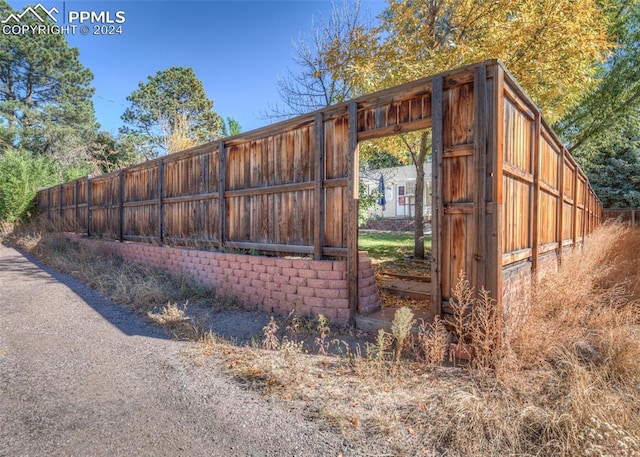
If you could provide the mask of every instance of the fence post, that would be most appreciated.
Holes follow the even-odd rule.
[[[502,216],[504,208],[504,185],[503,181],[504,171],[504,160],[505,152],[504,135],[506,127],[505,122],[505,110],[506,96],[505,69],[500,65],[496,65],[492,81],[493,125],[491,130],[492,142],[491,154],[492,158],[492,198],[493,202],[491,206],[492,214],[492,225],[491,248],[490,257],[487,262],[488,290],[495,290],[495,307],[497,316],[504,316],[502,259],[503,253],[503,221]],[[501,336],[503,329],[503,319],[498,319],[498,331]]]
[[[559,154],[558,172],[559,196],[559,201],[556,213],[557,215],[556,229],[558,234],[558,251],[557,256],[558,262],[560,265],[562,261],[563,241],[563,223],[564,201],[564,166],[565,162],[564,157],[565,151],[563,147]]]
[[[347,191],[348,197],[347,236],[347,271],[349,312],[349,324],[353,326],[355,323],[355,316],[358,306],[358,271],[359,263],[358,240],[358,203],[359,181],[358,173],[359,167],[358,161],[357,118],[357,111],[358,107],[356,102],[351,102],[348,106],[348,167],[347,171],[348,179],[348,187]]]
[[[589,185],[590,185],[588,179],[586,179],[586,176],[582,176],[585,178],[583,186],[582,199],[582,213],[581,234],[582,244],[584,245],[585,240],[586,236],[587,208],[587,200]]]
[[[74,189],[75,212],[75,233],[78,233],[80,224],[79,223],[79,206],[78,202],[79,188],[79,179],[76,179]]]
[[[92,207],[91,209],[92,201],[92,186],[91,179],[87,176],[87,236],[89,237],[91,236],[92,220]]]
[[[441,288],[442,260],[441,256],[442,230],[442,225],[444,217],[444,210],[442,198],[443,186],[442,178],[443,158],[443,77],[435,77],[432,81],[431,109],[432,113],[432,180],[433,184],[432,197],[432,260],[431,264],[432,298],[432,305],[436,316],[442,316],[442,292]]]
[[[539,218],[539,205],[541,188],[540,185],[540,147],[541,125],[541,115],[540,111],[536,110],[534,124],[533,160],[533,201],[531,219],[531,234],[532,256],[532,271],[536,272],[538,267],[540,243]]]
[[[577,236],[578,232],[577,225],[577,215],[578,207],[577,209],[578,195],[577,189],[578,183],[578,166],[579,165],[575,164],[573,175],[573,203],[572,226],[572,230],[573,248],[575,248],[577,244]]]
[[[218,210],[218,228],[217,233],[218,243],[218,247],[221,251],[223,249],[226,232],[226,202],[225,198],[226,182],[226,150],[224,141],[220,140],[218,144],[218,201],[219,205]]]
[[[591,227],[592,207],[591,190],[587,193],[586,208],[586,233],[587,235],[591,234]]]
[[[323,186],[324,174],[324,122],[322,113],[316,113],[314,123],[314,178],[315,182],[314,195],[314,259],[318,260],[322,259],[322,249],[324,244],[325,232],[324,201],[324,190]]]
[[[125,216],[124,202],[125,182],[125,178],[124,171],[121,169],[119,172],[120,202],[119,209],[120,224],[119,229],[119,241],[122,242],[124,241],[125,227],[125,220],[124,216]]]
[[[165,213],[164,200],[166,192],[165,177],[165,172],[164,159],[160,157],[157,161],[158,167],[158,203],[159,241],[160,244],[164,244],[165,234],[165,222]]]
[[[52,188],[48,188],[50,189],[47,189],[47,218],[50,222],[51,220],[51,192]]]
[[[61,183],[59,186],[59,213],[60,223],[64,229],[64,218],[63,205],[64,191],[63,186]]]
[[[592,225],[592,214],[593,208],[592,203],[592,197],[591,190],[589,190],[587,197],[587,219],[586,232],[587,234],[591,234]]]
[[[474,98],[474,151],[473,149],[476,185],[474,191],[474,210],[476,239],[473,240],[475,253],[474,257],[475,265],[475,275],[471,279],[473,286],[478,293],[484,286],[486,290],[489,286],[486,281],[487,245],[486,227],[487,223],[486,204],[487,177],[486,168],[488,125],[487,92],[487,84],[486,67],[482,65],[474,69]]]

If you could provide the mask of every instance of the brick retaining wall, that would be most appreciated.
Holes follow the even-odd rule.
[[[105,241],[87,238],[69,233],[70,239],[90,248],[103,249],[118,254],[126,261],[164,270],[173,274],[185,274],[204,286],[213,288],[219,297],[235,297],[243,307],[285,315],[294,310],[299,314],[324,315],[336,324],[347,325],[349,317],[348,290],[346,275],[346,260],[319,260],[280,258],[205,251],[191,249],[154,246],[140,243]],[[367,314],[379,308],[379,294],[371,261],[366,252],[361,252],[359,268],[359,313]]]

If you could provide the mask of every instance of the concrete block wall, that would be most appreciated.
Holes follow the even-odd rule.
[[[240,306],[285,315],[294,310],[299,314],[324,315],[336,324],[347,325],[349,317],[348,290],[346,275],[346,260],[319,260],[280,258],[194,250],[125,242],[103,241],[70,234],[68,238],[85,246],[119,254],[125,261],[162,269],[173,274],[185,274],[204,286],[214,288],[218,297],[236,297]],[[359,260],[359,304],[361,313],[371,312],[379,308],[379,294],[371,261],[365,252],[361,252]]]

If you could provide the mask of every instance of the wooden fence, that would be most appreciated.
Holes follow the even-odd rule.
[[[525,262],[534,272],[540,256],[553,251],[561,255],[563,248],[581,241],[602,219],[602,207],[584,174],[542,118],[540,112],[499,61],[491,60],[408,83],[287,121],[94,178],[85,178],[38,192],[40,211],[89,235],[106,235],[122,240],[168,242],[197,242],[279,253],[346,258],[352,318],[357,310],[358,252],[358,141],[427,128],[432,129],[433,197],[432,299],[436,314],[446,307],[459,273],[465,271],[475,289],[487,288],[501,307],[502,270],[509,265]]]
[[[539,110],[507,72],[503,70],[502,95],[497,102],[503,106],[498,108],[503,115],[503,122],[498,122],[504,144],[502,166],[502,184],[504,195],[502,222],[504,233],[502,243],[502,265],[505,266],[529,258],[535,271],[540,256],[555,250],[561,257],[563,248],[580,242],[602,221],[602,206],[584,173],[541,116]]]
[[[604,219],[609,219],[620,220],[629,224],[633,225],[640,224],[640,208],[608,208],[603,210],[603,215]]]

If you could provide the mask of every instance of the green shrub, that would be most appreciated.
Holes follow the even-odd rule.
[[[380,193],[376,188],[370,192],[367,189],[366,185],[361,181],[359,183],[359,196],[358,219],[358,223],[360,227],[366,224],[370,218],[369,213],[370,210],[374,210],[376,208],[378,200]]]
[[[33,214],[35,207],[35,197],[38,188],[53,185],[56,181],[56,174],[50,161],[44,157],[34,155],[27,151],[7,150],[0,154],[0,220],[13,222]]]

